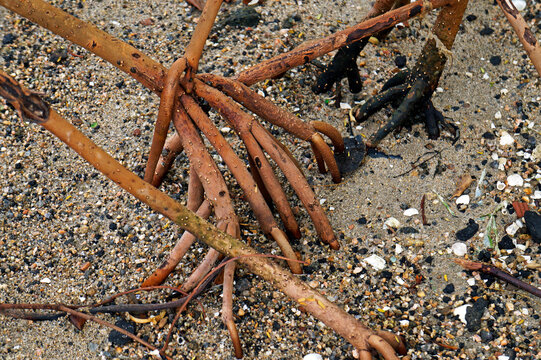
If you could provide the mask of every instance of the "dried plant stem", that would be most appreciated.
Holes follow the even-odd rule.
[[[321,125],[318,123],[306,123],[291,113],[277,106],[242,83],[238,81],[210,74],[203,74],[197,77],[222,91],[249,110],[273,124],[281,127],[298,138],[311,143],[313,148],[320,172],[325,173],[325,162],[330,169],[335,182],[339,182],[341,178],[339,170],[331,151],[326,143],[319,139],[315,127]],[[343,139],[339,132],[333,127],[327,124],[324,128],[320,126],[331,139],[335,148],[335,151],[339,153],[344,151],[344,146]]]
[[[164,146],[164,150],[160,156],[152,183],[153,186],[159,187],[165,176],[172,166],[173,163],[177,156],[181,153],[183,149],[181,141],[179,136],[176,132],[167,139]]]
[[[539,76],[541,76],[541,49],[537,40],[533,32],[528,27],[526,22],[511,0],[495,0],[503,11],[506,17],[515,31],[524,48],[537,71]]]
[[[246,266],[248,270],[268,281],[277,289],[281,291],[296,302],[309,299],[304,306],[307,311],[348,340],[355,347],[361,351],[372,349],[368,340],[375,333],[322,295],[273,261],[269,259],[257,256],[257,251],[236,238],[218,230],[215,226],[198,216],[151,185],[143,181],[136,175],[125,168],[118,162],[71,124],[60,116],[51,108],[45,115],[41,117],[40,125],[55,135],[102,173],[138,199],[173,221],[182,228],[197,235],[200,240],[229,257],[241,257],[238,262]],[[4,78],[8,78],[15,82],[8,75],[0,71],[0,89],[5,85]],[[23,99],[16,100],[8,98],[9,102],[20,108],[24,106]],[[397,338],[388,347],[398,348],[400,342]],[[395,359],[394,355],[386,358]],[[29,91],[21,87],[25,92]]]
[[[295,49],[291,51],[277,56],[252,67],[240,73],[236,79],[247,85],[251,85],[262,80],[276,77],[281,74],[294,67],[305,64],[318,57],[344,46],[374,34],[432,9],[438,8],[451,3],[457,0],[435,0],[427,1],[419,0],[415,2],[362,22],[356,25],[319,40],[305,42]]]
[[[174,104],[174,98],[180,87],[179,82],[180,77],[186,68],[187,64],[185,57],[176,60],[167,72],[164,83],[164,87],[160,97],[160,105],[157,120],[155,124],[153,137],[145,171],[144,180],[148,182],[152,182],[155,176],[155,171],[166,140],[168,130],[172,119]]]
[[[149,343],[128,331],[113,324],[94,316],[74,310],[67,306],[62,304],[0,304],[0,313],[5,311],[8,315],[10,310],[17,309],[48,310],[52,310],[66,313],[75,318],[80,319],[89,320],[110,328],[128,337],[152,350],[158,350],[158,348]],[[165,356],[166,359],[173,360],[169,356]]]
[[[522,281],[495,266],[477,262],[470,261],[462,259],[453,259],[454,262],[469,270],[473,270],[482,272],[490,274],[513,285],[534,295],[541,298],[541,289],[538,288]]]
[[[254,118],[244,112],[227,96],[216,89],[209,86],[197,79],[194,80],[196,94],[207,101],[213,108],[217,109],[220,113],[235,129],[246,145],[248,150],[254,158],[255,164],[262,163],[265,158],[264,154],[260,153],[256,155],[251,151],[248,139],[252,136],[257,142],[272,158],[282,170],[301,201],[304,205],[312,219],[318,233],[323,242],[327,243],[334,249],[338,249],[339,245],[328,219],[303,175],[282,148],[273,141]],[[260,170],[265,169],[261,165]],[[254,146],[254,150],[259,146]],[[268,186],[267,189],[272,190]]]
[[[298,260],[292,248],[275,221],[271,211],[258,188],[254,180],[240,159],[222,135],[204,112],[197,104],[194,99],[187,95],[182,95],[181,100],[191,118],[218,152],[228,167],[242,189],[260,224],[262,230],[267,234],[272,236],[277,242],[285,256],[291,259]],[[287,219],[286,228],[290,229],[295,232],[299,232],[298,226],[293,216]],[[288,263],[293,273],[301,273],[302,271],[297,261]]]
[[[197,73],[198,65],[205,44],[218,12],[222,3],[222,0],[206,0],[205,6],[189,43],[185,52],[185,57],[191,70],[192,74]]]

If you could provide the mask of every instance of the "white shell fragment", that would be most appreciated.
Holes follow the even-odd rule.
[[[506,229],[506,233],[510,236],[514,236],[517,232],[522,226],[521,222],[516,221],[509,225]]]
[[[495,119],[501,119],[502,115],[500,111],[497,111],[494,116]]]
[[[533,195],[530,197],[533,199],[541,199],[541,191],[537,190],[535,190]]]
[[[526,5],[526,1],[524,0],[511,0],[514,5],[518,11],[521,11],[525,9]]]
[[[376,270],[382,270],[386,267],[386,263],[384,259],[377,255],[374,254],[369,257],[363,260],[365,262],[370,265]]]
[[[352,108],[350,104],[346,103],[342,103],[341,101],[340,106],[340,108],[343,109],[350,109]]]
[[[509,186],[523,186],[524,182],[524,181],[521,175],[519,174],[513,174],[507,177],[507,182]]]
[[[496,188],[501,191],[502,190],[504,190],[506,186],[506,184],[504,182],[498,181],[496,185]]]
[[[306,355],[303,357],[303,360],[323,360],[323,357],[319,354],[315,353],[311,353]]]
[[[384,224],[383,229],[393,228],[396,229],[400,227],[400,223],[396,218],[392,217],[391,217],[387,219]]]
[[[458,316],[461,321],[465,324],[467,323],[465,318],[466,314],[467,308],[471,306],[471,305],[468,304],[457,307],[453,312],[453,315]]]
[[[501,136],[500,139],[500,145],[503,146],[508,146],[512,145],[515,141],[513,137],[507,132],[505,131],[503,131]]]
[[[404,216],[409,216],[407,217],[417,215],[419,214],[419,211],[416,209],[414,208],[410,208],[404,211]]]
[[[468,205],[470,202],[470,196],[468,195],[462,195],[456,199],[456,204],[461,204]]]
[[[451,249],[454,255],[457,256],[461,257],[465,255],[467,252],[467,247],[465,243],[461,242],[457,242],[452,245]]]

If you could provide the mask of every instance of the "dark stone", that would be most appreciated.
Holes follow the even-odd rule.
[[[256,27],[261,19],[261,15],[252,7],[242,7],[238,9],[230,12],[226,14],[224,18],[221,22],[224,25],[228,25],[236,27]]]
[[[467,308],[465,317],[467,324],[467,329],[471,332],[475,332],[479,330],[481,326],[481,319],[485,311],[488,306],[489,302],[486,298],[479,298],[472,306]]]
[[[282,21],[281,25],[283,29],[289,29],[291,28],[298,23],[302,21],[302,19],[300,15],[296,14],[295,15],[291,15]]]
[[[493,340],[494,338],[493,334],[490,331],[486,330],[481,330],[479,334],[483,343],[487,343]]]
[[[487,132],[489,131],[485,132],[482,136],[484,138],[490,140],[495,139],[495,135],[491,132]]]
[[[52,51],[49,56],[49,60],[55,64],[61,64],[65,62],[68,58],[68,53],[66,49],[59,49]]]
[[[356,224],[363,225],[367,224],[367,220],[366,217],[363,216],[361,217],[355,221],[358,223]]]
[[[499,241],[498,246],[500,249],[504,249],[508,250],[516,248],[511,238],[507,235],[506,235]]]
[[[492,65],[497,66],[501,64],[501,57],[499,56],[491,56],[490,60],[489,60]]]
[[[8,45],[14,43],[15,39],[16,41],[17,36],[13,35],[15,34],[8,33],[6,34],[5,34],[2,40],[2,44],[4,45]]]
[[[480,251],[478,255],[478,260],[482,262],[489,262],[491,258],[491,254],[488,250],[484,249]]]
[[[113,345],[118,346],[122,346],[127,344],[133,341],[132,339],[125,335],[115,330],[114,330],[109,333],[108,339]],[[136,330],[134,322],[130,322],[123,319],[121,319],[117,321],[116,320],[115,325],[133,334],[134,334]]]
[[[541,243],[541,216],[539,213],[532,211],[526,211],[524,215],[524,219],[529,233],[532,237],[532,240],[537,243]]]
[[[468,15],[467,14],[466,19],[467,21],[471,22],[477,19],[477,16],[472,14]]]
[[[114,231],[115,230],[117,229],[117,224],[113,222],[112,221],[109,225],[109,229]]]
[[[405,67],[407,63],[407,59],[406,56],[400,55],[396,57],[394,61],[396,66],[399,68],[403,68]]]
[[[480,31],[480,35],[484,36],[488,36],[494,33],[494,29],[491,28],[487,26],[485,26],[485,28]]]
[[[415,234],[420,232],[416,229],[412,227],[402,227],[401,229],[400,227],[399,233],[408,234]]]
[[[443,290],[444,293],[448,294],[452,294],[455,290],[454,284],[451,283],[447,285]]]
[[[456,234],[456,238],[461,241],[466,241],[473,237],[477,232],[479,230],[479,226],[473,219],[469,219],[469,221],[467,227],[463,229],[458,231]]]
[[[508,360],[515,360],[516,358],[516,351],[514,349],[510,348],[509,348],[504,351],[504,355],[508,357]]]

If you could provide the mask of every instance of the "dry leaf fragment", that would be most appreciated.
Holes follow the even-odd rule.
[[[473,178],[469,175],[471,174],[463,174],[458,180],[456,185],[456,189],[452,197],[457,197],[461,196],[464,191],[470,186],[473,181]]]

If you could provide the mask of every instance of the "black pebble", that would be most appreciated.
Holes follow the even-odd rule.
[[[541,243],[541,216],[539,213],[532,211],[526,211],[524,215],[524,219],[529,233],[532,237],[532,240],[537,243]]]
[[[109,225],[109,229],[112,230],[116,230],[117,228],[117,224],[113,222],[112,221]]]
[[[108,340],[114,345],[118,346],[122,346],[127,344],[133,341],[132,339],[125,335],[120,333],[114,330],[109,333]],[[123,319],[119,319],[121,320],[116,321],[115,325],[131,333],[135,333],[135,324],[127,321]]]
[[[13,43],[16,39],[17,37],[14,35],[10,33],[6,33],[8,34],[5,34],[2,40],[2,44],[4,45],[8,45]]]
[[[499,56],[492,56],[489,61],[492,65],[497,66],[501,64],[501,57]]]
[[[443,290],[444,293],[448,294],[452,294],[455,290],[454,284],[451,283],[447,285]]]
[[[469,219],[469,221],[467,227],[463,229],[458,231],[456,234],[456,238],[461,241],[466,241],[473,237],[477,232],[479,230],[479,226],[473,219]]]
[[[402,227],[404,228],[400,228],[399,233],[406,234],[415,234],[420,232],[416,229],[412,227]]]
[[[224,19],[221,22],[222,24],[237,27],[255,27],[259,22],[262,16],[252,7],[243,7],[237,10],[232,11],[225,15]]]
[[[467,328],[470,332],[474,332],[480,329],[481,323],[481,319],[489,303],[489,301],[484,298],[479,298],[472,306],[467,308],[465,317],[467,324]]]
[[[400,55],[401,56],[397,56],[394,61],[396,66],[399,68],[403,68],[405,67],[407,63],[407,59],[406,56]]]
[[[486,330],[481,330],[479,334],[483,343],[487,343],[493,340],[494,338],[494,337],[490,331]]]
[[[477,256],[479,261],[484,262],[489,262],[491,258],[491,254],[488,250],[484,249],[482,250],[481,250]]]
[[[472,14],[468,15],[467,14],[466,19],[467,21],[471,22],[477,19],[477,16]]]
[[[362,216],[364,217],[361,217],[355,221],[360,225],[364,225],[367,224],[367,220],[366,217]]]
[[[491,28],[487,26],[479,32],[480,34],[480,35],[484,36],[488,36],[494,33],[494,30]]]
[[[68,58],[68,53],[66,49],[57,49],[50,53],[49,58],[50,61],[56,64],[60,64],[65,62]]]
[[[507,249],[505,250],[513,249],[515,248],[515,244],[514,246],[512,239],[507,235],[505,235],[500,241],[497,246],[501,249]]]
[[[481,136],[484,138],[490,140],[495,139],[495,137],[494,133],[490,132],[486,131],[488,132],[486,132]]]

